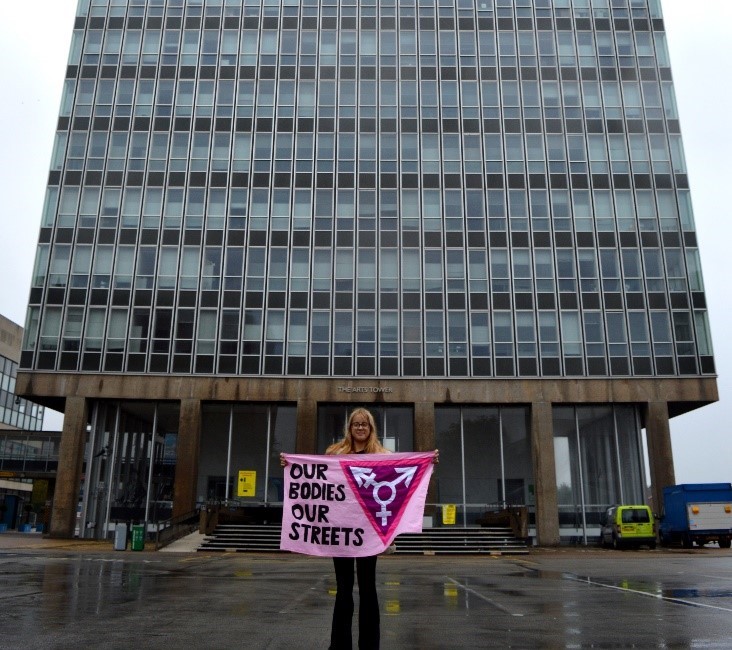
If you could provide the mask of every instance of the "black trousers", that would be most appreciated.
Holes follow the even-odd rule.
[[[360,650],[378,650],[380,641],[380,614],[375,579],[375,575],[377,556],[355,558],[359,590],[359,639],[358,646]],[[354,575],[354,558],[333,558],[335,570],[337,587],[336,599],[333,614],[330,650],[351,650],[352,646],[351,630],[354,607],[353,597]]]

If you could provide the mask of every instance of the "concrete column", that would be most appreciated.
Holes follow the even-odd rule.
[[[299,400],[297,404],[297,414],[296,449],[288,451],[300,454],[313,454],[317,453],[317,402],[313,400]]]
[[[651,478],[652,501],[651,506],[654,513],[660,515],[663,507],[663,487],[676,484],[675,477],[668,411],[668,406],[666,402],[650,402],[645,405],[644,420],[646,431]]]
[[[183,399],[180,403],[179,424],[177,446],[177,455],[172,516],[176,517],[188,514],[195,509],[196,503],[199,468],[201,425],[201,402],[197,399]]]
[[[414,451],[429,451],[436,449],[435,415],[433,402],[415,402],[414,407]],[[431,478],[426,499],[427,504],[434,504],[437,500],[437,477],[439,473],[440,465],[433,466],[433,474]],[[440,510],[431,505],[426,505],[424,515],[433,517],[433,523],[438,521],[440,514]]]
[[[435,449],[436,445],[434,409],[434,404],[430,402],[416,402],[414,405],[414,447],[415,451],[427,451]]]
[[[535,484],[537,544],[541,546],[557,546],[560,541],[555,461],[553,431],[552,404],[547,402],[536,402],[531,404],[531,439],[533,467]]]
[[[79,496],[88,416],[88,403],[84,397],[66,397],[62,435],[59,447],[59,456],[49,535],[58,538],[73,538],[76,521],[76,515]]]

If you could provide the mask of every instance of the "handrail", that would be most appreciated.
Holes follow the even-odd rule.
[[[158,522],[155,537],[155,551],[192,532],[198,528],[200,515],[198,510],[194,510],[185,514],[174,517],[168,520]]]

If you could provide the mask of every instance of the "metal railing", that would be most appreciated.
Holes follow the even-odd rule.
[[[155,535],[155,549],[156,551],[185,536],[193,532],[199,528],[199,522],[200,516],[199,511],[195,510],[188,513],[158,523]]]

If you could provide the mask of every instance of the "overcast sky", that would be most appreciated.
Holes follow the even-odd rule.
[[[720,402],[671,420],[673,448],[677,482],[732,481],[732,417],[730,373],[732,369],[732,341],[726,337],[732,330],[732,304],[726,265],[731,255],[731,218],[723,191],[732,185],[732,130],[728,124],[732,105],[732,42],[728,30],[732,20],[731,0],[662,0],[697,225],[717,367]],[[0,313],[23,326],[47,176],[76,4],[76,0],[35,0],[23,2],[4,1],[0,10],[0,78],[3,100],[0,104],[0,298]],[[49,414],[46,428],[59,428],[60,418]]]

